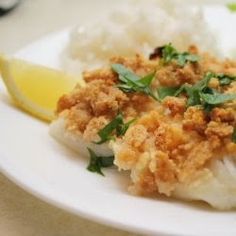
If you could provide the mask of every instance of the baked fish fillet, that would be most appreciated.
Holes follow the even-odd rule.
[[[162,194],[171,197],[187,200],[198,200],[206,202],[215,208],[222,210],[236,208],[236,139],[235,135],[236,119],[235,101],[236,85],[234,74],[236,75],[236,62],[227,60],[221,61],[207,54],[199,54],[197,47],[191,47],[188,53],[195,53],[202,59],[194,62],[186,61],[180,65],[174,60],[164,65],[159,51],[156,49],[157,55],[152,54],[152,60],[146,59],[138,55],[134,58],[112,57],[110,67],[84,73],[85,87],[76,87],[71,93],[62,97],[58,103],[58,119],[51,124],[50,132],[53,137],[75,150],[81,155],[88,156],[87,146],[100,156],[115,155],[114,163],[120,171],[129,169],[132,183],[128,190],[135,194],[147,195]],[[168,88],[164,91],[172,91],[186,84],[193,91],[203,93],[207,91],[217,91],[210,108],[207,110],[202,97],[198,99],[198,104],[189,104],[189,100],[192,94],[185,91],[178,95],[170,94],[162,99],[155,99],[155,95],[150,97],[151,91],[160,88]],[[113,64],[118,64],[128,69],[137,76],[132,78],[142,78],[154,72],[154,78],[148,90],[142,90],[142,87],[129,89],[130,84],[124,78],[127,74],[121,76],[118,72],[111,69]],[[115,127],[112,131],[113,139],[102,144],[94,144],[101,139],[100,131],[113,122],[121,112],[124,120],[122,124],[127,124],[130,120],[135,119],[127,128],[126,132],[118,132]],[[225,98],[224,102],[215,102],[219,95]],[[214,74],[205,82],[209,71]],[[207,99],[212,96],[207,94]]]

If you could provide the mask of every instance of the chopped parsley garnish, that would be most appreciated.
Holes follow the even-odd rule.
[[[223,103],[229,101],[236,99],[236,94],[224,94],[217,92],[219,91],[213,90],[212,89],[212,93],[200,93],[201,98],[205,104],[206,103],[212,105],[218,105]]]
[[[236,12],[236,3],[229,3],[228,5],[227,3],[227,8],[232,12]]]
[[[135,120],[135,119],[128,121],[130,122],[124,123],[123,115],[120,113],[118,113],[116,117],[102,129],[98,132],[98,134],[101,140],[97,142],[94,143],[99,144],[101,144],[106,142],[107,141],[114,139],[114,130],[115,132],[115,133],[118,137],[124,135],[129,127]]]
[[[188,108],[189,106],[202,105],[205,110],[205,111],[209,111],[216,106],[232,100],[236,99],[236,94],[227,94],[221,93],[216,90],[209,87],[208,86],[209,83],[212,78],[218,78],[220,82],[221,81],[224,81],[223,85],[227,84],[226,83],[226,80],[230,80],[230,84],[234,79],[235,81],[235,77],[221,74],[216,74],[209,72],[204,76],[203,80],[198,81],[195,85],[189,85],[185,84],[178,88],[174,87],[162,87],[158,88],[158,93],[159,97],[162,101],[166,96],[178,96],[183,93],[187,94],[188,98],[187,103]]]
[[[224,103],[225,102],[232,101],[230,100],[236,99],[236,94],[225,94],[221,93],[216,90],[209,87],[208,86],[209,83],[212,78],[218,78],[219,80],[220,81],[224,79],[230,79],[232,82],[233,77],[228,76],[221,74],[217,74],[219,75],[209,72],[208,72],[201,81],[200,81],[191,87],[187,87],[186,91],[189,97],[188,100],[188,106],[201,105],[208,110],[213,107]]]
[[[199,81],[194,85],[193,86],[183,85],[182,89],[183,91],[185,90],[188,96],[187,106],[191,106],[200,105],[202,104],[201,98],[201,94],[202,94],[206,93],[208,89],[208,85],[210,80],[212,77],[213,76],[211,72],[210,72],[206,74],[203,79]]]
[[[97,156],[94,151],[89,148],[87,148],[89,152],[90,156],[90,160],[89,164],[87,168],[89,171],[97,173],[103,176],[105,176],[104,175],[101,169],[107,167],[113,166],[114,156],[105,156],[107,157],[101,156]]]
[[[177,59],[178,54],[177,50],[173,47],[171,43],[168,44],[162,47],[161,54],[162,54],[161,57],[163,58],[164,62],[164,63],[168,63],[172,61],[173,60]]]
[[[205,77],[200,81],[194,85],[193,86],[185,84],[179,87],[160,87],[157,89],[159,97],[161,100],[165,98],[167,96],[176,96],[176,97],[183,93],[186,93],[188,96],[188,100],[187,104],[188,106],[192,106],[196,105],[201,104],[200,96],[200,92],[202,92],[207,86],[211,78],[211,73],[207,73]]]
[[[112,64],[112,70],[118,74],[118,78],[120,82],[117,86],[120,89],[124,92],[128,93],[137,92],[143,93],[152,97],[153,99],[158,100],[151,88],[151,84],[154,78],[156,73],[154,72],[143,77],[140,77],[137,75],[132,71],[121,64]]]
[[[161,47],[156,48],[152,54],[150,55],[150,59],[153,59],[157,57],[161,57],[164,64],[167,64],[174,60],[176,61],[179,66],[183,67],[186,63],[190,62],[191,63],[196,63],[200,58],[198,55],[189,53],[190,52],[185,52],[181,53],[176,50],[172,45],[171,43],[168,44]]]
[[[232,83],[230,82],[236,81],[236,76],[234,76],[223,74],[214,74],[214,77],[218,79],[221,86],[229,85]]]
[[[166,97],[169,96],[178,96],[176,95],[178,91],[181,88],[177,87],[167,87],[161,86],[157,88],[157,91],[159,99],[162,100]]]
[[[199,60],[199,56],[194,54],[191,54],[187,52],[183,52],[185,53],[179,53],[177,57],[177,60],[178,66],[179,64],[182,68],[186,63],[190,62],[193,63],[195,63]]]
[[[235,144],[236,142],[236,128],[235,126],[232,136],[232,140]]]

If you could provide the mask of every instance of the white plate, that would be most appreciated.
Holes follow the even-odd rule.
[[[106,177],[104,177],[91,173],[86,170],[87,160],[79,156],[55,142],[48,134],[48,125],[37,120],[23,113],[14,107],[11,103],[2,84],[0,85],[0,167],[2,172],[20,186],[40,198],[46,201],[84,217],[101,223],[140,233],[166,235],[236,235],[236,216],[235,212],[218,212],[213,210],[205,205],[197,204],[193,205],[167,199],[155,199],[143,198],[130,195],[127,191],[128,181],[128,176],[113,169],[105,171]],[[50,35],[28,46],[15,55],[19,57],[50,66],[58,67],[58,56],[68,39],[68,30],[62,32]],[[212,21],[217,14],[219,19],[218,11],[210,13],[209,21]],[[231,18],[230,26],[234,25]],[[224,35],[228,36],[226,30]],[[228,40],[227,36],[224,40]]]

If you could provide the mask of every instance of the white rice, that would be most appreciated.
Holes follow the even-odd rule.
[[[83,25],[79,26],[71,32],[70,41],[62,57],[64,68],[68,71],[75,73],[80,73],[84,70],[99,67],[107,63],[108,59],[114,55],[131,56],[137,53],[141,53],[147,55],[156,47],[172,42],[179,50],[185,50],[191,44],[198,44],[202,50],[212,52],[216,51],[217,44],[214,36],[211,32],[209,27],[203,16],[201,8],[194,8],[178,0],[167,0],[163,1],[159,0],[148,1],[140,0],[133,3],[127,3],[114,11],[103,19],[92,24]]]

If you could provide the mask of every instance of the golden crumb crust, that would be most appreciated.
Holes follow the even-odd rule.
[[[197,172],[203,170],[212,158],[220,158],[229,155],[236,155],[236,145],[231,139],[235,123],[235,120],[225,122],[220,120],[216,121],[211,120],[219,112],[219,108],[214,108],[209,116],[205,116],[201,108],[190,107],[180,116],[165,113],[165,108],[154,110],[142,116],[133,126],[129,128],[127,132],[123,138],[119,140],[115,163],[121,169],[131,169],[135,177],[133,179],[136,191],[142,194],[158,191],[170,196],[177,183],[190,183]],[[232,111],[229,109],[222,109],[221,110],[226,113]],[[149,181],[156,183],[150,185]],[[143,159],[147,160],[143,164]]]
[[[149,97],[140,93],[134,93],[128,94],[123,92],[118,88],[116,86],[117,80],[117,76],[110,68],[106,68],[89,72],[84,72],[83,77],[86,82],[86,86],[82,88],[80,87],[76,87],[71,94],[65,95],[60,98],[58,102],[57,111],[58,114],[66,114],[67,122],[67,126],[70,130],[79,131],[84,134],[85,138],[91,141],[96,139],[96,133],[102,128],[97,124],[106,124],[113,119],[118,112],[121,111],[125,118],[127,120],[135,118],[144,112],[147,112],[155,107],[156,101]],[[154,71],[157,66],[157,62],[146,60],[138,54],[135,58],[129,59],[120,57],[112,58],[110,63],[120,63],[132,69],[137,73],[145,75]]]
[[[232,140],[232,136],[236,122],[235,100],[217,107],[206,113],[201,106],[193,106],[187,107],[187,97],[183,95],[176,97],[168,96],[160,102],[155,100],[151,97],[141,93],[130,93],[124,92],[117,87],[118,77],[109,67],[83,73],[86,87],[76,87],[71,93],[60,98],[58,102],[57,113],[61,116],[66,117],[66,127],[73,132],[80,132],[86,141],[98,141],[98,132],[116,116],[118,112],[122,112],[125,121],[136,118],[135,122],[129,128],[124,136],[116,139],[113,146],[115,157],[115,163],[119,169],[130,170],[135,191],[141,194],[146,194],[157,192],[171,195],[178,183],[187,183],[191,182],[196,173],[204,170],[212,159],[219,159],[227,155],[236,156],[236,145]],[[181,68],[176,62],[172,62],[167,65],[161,65],[160,59],[150,60],[138,55],[132,58],[115,57],[111,59],[111,63],[119,63],[134,71],[137,75],[142,76],[155,72],[155,78],[151,85],[153,89],[163,86],[175,87],[185,84],[192,85],[201,80],[206,72],[222,73],[229,75],[236,75],[236,62],[227,59],[222,61],[206,53],[199,53],[197,46],[191,46],[188,52],[199,54],[201,59],[196,63],[187,63]],[[236,93],[236,81],[222,87],[217,79],[213,78],[208,85],[212,88],[217,89],[225,93]]]

